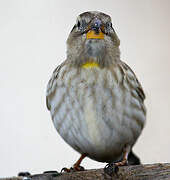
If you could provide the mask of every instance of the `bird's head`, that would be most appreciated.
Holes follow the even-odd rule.
[[[77,17],[77,19],[76,23],[71,31],[67,41],[67,59],[71,59],[73,63],[80,65],[86,61],[92,61],[90,60],[96,61],[103,66],[108,64],[108,63],[117,59],[119,59],[120,54],[119,50],[119,46],[120,42],[116,33],[112,26],[112,22],[110,16],[105,14],[101,12],[93,11],[89,11],[91,12],[85,12],[81,14]]]

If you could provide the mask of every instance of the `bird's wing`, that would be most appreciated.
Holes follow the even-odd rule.
[[[56,83],[57,81],[58,75],[62,67],[64,66],[65,62],[63,62],[63,63],[56,67],[56,68],[53,72],[52,76],[47,85],[46,96],[46,104],[49,111],[51,107],[50,108],[49,98],[54,91],[56,87]]]
[[[141,100],[142,102],[142,104],[145,99],[145,94],[142,87],[135,74],[132,70],[127,64],[122,61],[121,60],[121,64],[120,64],[123,69],[124,72],[126,76],[126,79],[128,82],[136,92]]]

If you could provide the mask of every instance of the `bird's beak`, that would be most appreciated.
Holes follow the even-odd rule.
[[[101,20],[100,20],[96,18],[92,23],[90,27],[90,30],[87,32],[86,37],[88,39],[104,39],[104,34],[101,30],[102,24]]]
[[[88,31],[86,35],[86,39],[104,39],[104,33],[100,30],[98,34],[96,34],[94,30],[89,30],[91,31]]]

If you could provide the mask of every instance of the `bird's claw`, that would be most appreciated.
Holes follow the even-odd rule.
[[[78,166],[73,168],[75,171],[84,171],[85,169],[85,168],[81,166]]]
[[[107,164],[104,168],[104,172],[110,176],[114,175],[112,174],[117,174],[118,170],[119,170],[118,166],[114,163],[111,163]]]

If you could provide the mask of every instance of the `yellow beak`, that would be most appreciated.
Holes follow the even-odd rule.
[[[86,37],[88,39],[104,39],[104,33],[101,31],[100,30],[98,34],[95,33],[95,31],[91,30],[87,32]]]

